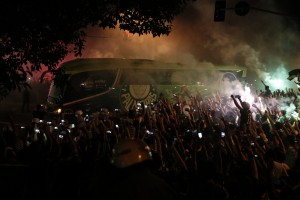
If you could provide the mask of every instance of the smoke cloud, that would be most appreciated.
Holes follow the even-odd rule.
[[[270,85],[270,89],[276,89],[271,80],[280,74],[284,85],[279,89],[294,87],[294,83],[286,80],[289,70],[296,68],[299,60],[298,52],[299,42],[296,29],[297,29],[296,23],[286,16],[264,12],[253,9],[245,16],[238,16],[233,9],[238,0],[227,0],[227,8],[225,22],[213,22],[215,1],[205,0],[198,0],[190,5],[183,13],[176,18],[173,24],[173,30],[170,35],[153,38],[152,35],[146,35],[140,36],[116,29],[109,29],[105,30],[97,28],[89,28],[86,46],[83,57],[102,57],[135,58],[149,59],[188,64],[196,64],[204,67],[218,65],[236,65],[248,68],[248,81],[252,84],[257,84],[256,87],[264,87],[259,80],[263,80]],[[251,7],[280,12],[286,12],[278,5],[269,0],[254,0],[248,1]]]
[[[260,80],[262,80],[269,86],[271,90],[279,89],[292,88],[296,87],[295,82],[287,80],[289,71],[298,67],[300,60],[299,28],[300,20],[297,18],[264,12],[253,9],[245,16],[238,16],[233,9],[236,4],[240,0],[227,0],[227,8],[225,22],[214,22],[214,9],[215,0],[198,0],[188,6],[188,7],[181,15],[177,16],[173,24],[173,29],[169,36],[154,37],[150,35],[137,36],[118,29],[102,29],[94,27],[88,28],[85,49],[82,58],[122,58],[147,59],[186,64],[193,66],[199,66],[203,73],[199,73],[199,80],[204,83],[209,83],[211,87],[222,90],[223,95],[229,96],[235,94],[245,95],[249,93],[241,83],[237,81],[230,82],[225,80],[222,85],[214,80],[219,80],[219,75],[214,73],[210,69],[216,66],[239,66],[247,68],[247,83],[258,89],[265,89]],[[295,9],[300,7],[295,4],[296,0],[289,1],[290,4],[281,0],[245,0],[254,8],[258,8],[286,13],[290,6]],[[187,79],[189,74],[172,77],[177,81],[181,78]],[[294,107],[282,105],[282,108],[289,108],[294,111]],[[74,59],[74,57],[69,56],[64,61]],[[276,2],[282,2],[281,5]]]

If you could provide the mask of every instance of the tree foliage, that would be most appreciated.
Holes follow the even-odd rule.
[[[71,1],[45,0],[44,1],[36,0],[19,1],[13,0],[2,0],[0,8],[0,23],[2,28],[0,30],[0,51],[1,55],[0,62],[0,97],[4,97],[13,90],[20,90],[24,87],[30,87],[26,80],[34,72],[42,70],[44,65],[51,73],[63,73],[57,70],[59,63],[69,54],[73,54],[78,57],[84,49],[86,32],[85,31],[88,26],[98,26],[102,28],[119,28],[134,34],[151,34],[155,37],[163,35],[167,35],[171,32],[173,19],[182,12],[190,0],[75,0]]]

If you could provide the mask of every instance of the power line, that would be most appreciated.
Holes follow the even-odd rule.
[[[226,4],[226,0],[216,0],[215,4],[214,21],[224,21],[225,19],[225,14],[226,10],[234,10],[236,14],[240,16],[244,16],[248,14],[251,9],[254,10],[266,13],[268,13],[276,15],[283,16],[291,18],[300,19],[300,16],[294,16],[287,13],[283,13],[275,11],[273,11],[261,8],[254,7],[250,6],[247,2],[243,1],[239,1],[234,7],[227,7]]]
[[[263,12],[277,15],[289,17],[294,18],[300,19],[300,18],[299,16],[295,16],[285,13],[278,12],[276,11],[272,11],[265,9],[253,7],[250,7],[251,9]]]

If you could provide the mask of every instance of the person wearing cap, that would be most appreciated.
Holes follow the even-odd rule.
[[[106,197],[109,199],[124,199],[137,200],[144,199],[142,200],[164,199],[166,200],[179,199],[177,194],[167,182],[152,171],[152,162],[153,160],[150,148],[146,143],[141,140],[133,139],[125,139],[114,145],[112,152],[112,156],[109,164],[112,166],[112,170],[104,182],[102,190],[101,196]]]

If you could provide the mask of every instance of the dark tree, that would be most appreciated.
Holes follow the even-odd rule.
[[[0,95],[1,99],[14,90],[18,89],[19,91],[24,87],[31,87],[26,81],[28,77],[32,76],[32,72],[41,71],[43,66],[47,67],[49,71],[55,74],[64,72],[57,71],[58,65],[68,54],[73,54],[77,57],[80,56],[85,44],[86,28],[89,26],[98,26],[102,28],[119,28],[123,30],[127,30],[131,33],[140,35],[152,33],[153,37],[167,35],[171,32],[172,22],[176,16],[180,14],[189,2],[194,0],[77,0],[69,1],[47,0],[29,0],[25,1],[7,0],[2,0],[0,6],[0,51],[1,55],[0,62]]]

